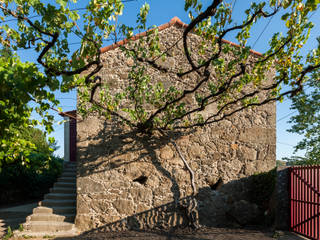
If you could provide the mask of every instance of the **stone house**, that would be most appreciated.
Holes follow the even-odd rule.
[[[183,209],[177,207],[177,202],[189,202],[191,191],[189,174],[175,150],[168,140],[160,136],[149,138],[131,131],[118,122],[112,120],[108,121],[93,114],[83,118],[77,115],[77,213],[75,222],[78,229],[87,230],[98,228],[107,230],[133,228],[168,228],[186,224],[186,216]],[[232,224],[244,224],[252,222],[260,214],[257,205],[249,202],[245,179],[253,174],[267,171],[275,167],[276,129],[276,106],[274,102],[269,104],[240,112],[216,124],[196,129],[190,132],[176,133],[172,135],[194,172],[198,189],[197,199],[199,204],[198,208],[200,224],[207,226],[224,226]],[[113,90],[125,87],[126,82],[132,61],[126,57],[119,46],[127,43],[126,39],[110,46],[101,49],[104,67],[99,73],[103,80],[108,82]],[[166,47],[180,38],[186,25],[175,17],[169,23],[159,26],[159,36],[162,46]],[[186,63],[181,52],[181,40],[171,51],[171,57],[167,58],[165,62],[158,62],[164,67],[178,68]],[[158,81],[166,76],[155,72],[153,81]],[[65,150],[68,157],[73,150],[70,143]],[[66,139],[76,139],[69,134],[70,130],[66,130]],[[252,57],[260,57],[259,53],[252,51]],[[141,33],[133,38],[145,37],[146,33]],[[224,40],[225,44],[235,44]],[[169,80],[171,84],[180,85]]]

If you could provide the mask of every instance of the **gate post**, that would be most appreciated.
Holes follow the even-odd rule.
[[[290,173],[290,167],[286,166],[278,166],[277,169],[276,191],[276,203],[275,224],[275,228],[279,230],[288,230],[290,226],[290,205],[289,198],[290,190],[289,192],[290,182],[290,176],[289,171]]]

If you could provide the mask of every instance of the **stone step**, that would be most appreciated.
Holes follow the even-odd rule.
[[[18,221],[17,220],[11,221],[6,224],[2,226],[0,226],[0,239],[2,239],[1,236],[1,232],[5,234],[6,234],[8,228],[10,225],[11,230],[15,230],[19,229],[19,226],[24,224],[25,223],[25,219],[25,218]]]
[[[62,174],[68,173],[66,174],[70,173],[68,174],[74,174],[74,175],[78,172],[75,170],[70,170],[72,169],[68,170],[69,169],[62,171]]]
[[[67,166],[63,168],[63,171],[68,170],[76,170],[77,168],[77,166],[73,165],[75,166],[70,166],[72,165],[68,166]]]
[[[76,177],[76,172],[63,172],[61,175],[61,177]]]
[[[73,177],[62,177],[58,178],[58,182],[66,182],[75,183],[76,181],[76,177],[75,176]]]
[[[67,170],[63,170],[62,174],[66,173],[75,174],[76,174],[76,170],[68,169]]]
[[[77,168],[77,165],[75,164],[67,164],[69,165],[65,165],[63,169],[70,168]]]
[[[79,230],[78,232],[74,226],[71,230],[66,231],[50,232],[46,231],[38,232],[26,231],[26,230],[21,232],[19,231],[15,231],[14,233],[15,237],[22,237],[22,239],[28,239],[30,236],[30,239],[34,239],[36,236],[37,240],[38,238],[43,239],[53,239],[49,237],[60,237],[64,239],[65,238],[69,239],[71,237],[75,237],[71,239],[78,239],[75,236],[77,236],[80,234]]]
[[[48,207],[40,206],[34,209],[33,208],[33,213],[36,214],[40,213],[55,214],[61,215],[68,214],[75,214],[76,212],[76,208],[72,206],[68,206],[64,207],[65,206],[53,207],[54,208]]]
[[[77,164],[77,162],[68,162],[63,165],[65,166],[76,166]]]
[[[50,188],[50,193],[65,193],[72,194],[76,193],[76,189],[75,187],[71,188],[67,187],[69,188],[61,187],[53,187],[55,188]]]
[[[65,200],[75,200],[76,198],[76,194],[74,193],[71,194],[67,193],[49,193],[44,196],[44,199],[51,199],[60,200],[58,199]]]
[[[62,182],[58,182],[54,183],[54,188],[56,187],[71,188],[76,188],[76,183]]]
[[[26,219],[25,217],[21,218],[13,218],[7,219],[0,224],[0,228],[2,224],[2,227],[6,227],[10,226],[13,230],[14,229],[18,228],[20,224],[24,223]]]
[[[74,225],[75,224],[64,222],[46,221],[33,221],[24,225],[24,228],[29,231],[36,232],[52,232],[54,233],[58,231],[65,231],[72,230]]]
[[[52,199],[46,199],[44,200],[39,202],[39,206],[52,207],[65,206],[65,207],[69,206],[74,207],[76,206],[76,200],[72,199],[74,200],[64,200],[58,199],[60,200]]]
[[[67,165],[69,166],[66,166],[62,169],[77,169],[77,165]]]
[[[77,165],[77,162],[66,162],[65,161],[64,166],[73,165]]]
[[[64,167],[62,170],[62,172],[69,171],[77,171],[77,166],[67,166],[69,167]]]
[[[4,223],[2,219],[0,219],[0,238],[5,235],[6,231],[5,223]]]
[[[29,216],[28,215],[27,221],[47,221],[64,222],[62,221],[69,222],[73,222],[75,218],[75,214],[69,214],[59,215],[55,214],[41,213],[36,213],[38,214],[33,214]]]
[[[6,229],[1,227],[0,228],[0,239],[2,239],[2,235],[3,237],[6,233]]]

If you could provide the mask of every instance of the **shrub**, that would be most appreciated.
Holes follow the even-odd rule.
[[[6,204],[17,203],[23,201],[29,200],[38,199],[42,198],[44,194],[48,192],[49,189],[53,184],[61,173],[63,165],[63,159],[60,158],[39,153],[33,153],[30,157],[30,164],[27,166],[22,165],[20,160],[18,160],[13,163],[7,164],[2,167],[2,171],[0,173],[0,204]]]

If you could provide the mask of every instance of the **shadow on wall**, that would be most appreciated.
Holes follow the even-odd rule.
[[[155,150],[160,149],[164,146],[168,145],[171,140],[175,141],[183,136],[191,134],[196,130],[194,130],[171,132],[168,137],[157,135],[142,134],[135,131],[125,130],[123,124],[118,122],[110,124],[103,122],[103,128],[98,130],[96,134],[90,132],[91,124],[86,124],[83,128],[88,128],[90,135],[86,135],[84,140],[81,135],[79,138],[79,129],[78,132],[78,142],[77,149],[78,161],[80,157],[80,162],[85,164],[85,167],[81,168],[80,176],[82,177],[89,176],[93,174],[105,171],[109,171],[134,162],[138,162],[144,160],[144,158],[151,158],[156,162],[152,162],[157,165],[159,160],[155,153]],[[125,156],[134,153],[134,157],[130,159],[126,159]],[[80,127],[78,123],[78,129]]]
[[[171,132],[169,137],[142,134],[135,131],[124,131],[124,126],[120,123],[110,125],[104,121],[103,126],[96,135],[86,137],[85,141],[81,142],[77,146],[77,152],[79,165],[83,167],[78,168],[78,176],[86,180],[77,183],[81,193],[91,192],[95,189],[89,189],[88,180],[96,177],[101,180],[110,182],[111,178],[119,183],[121,181],[129,181],[133,183],[138,183],[147,187],[151,177],[155,170],[160,174],[159,179],[163,179],[167,186],[169,179],[174,200],[176,203],[181,198],[179,185],[171,169],[163,166],[163,162],[159,157],[157,151],[168,145],[171,140],[175,141],[180,138],[189,134],[192,134],[193,130],[182,132]],[[148,168],[143,168],[147,165],[152,165],[152,169]],[[117,178],[119,174],[125,177]],[[94,188],[98,188],[96,181]],[[180,164],[184,163],[179,159]],[[104,187],[100,186],[100,191]],[[85,186],[82,187],[82,182]]]
[[[245,177],[225,183],[222,175],[212,181],[210,167],[214,169],[215,163],[199,159],[192,161],[188,151],[189,144],[194,141],[191,137],[195,134],[202,135],[196,130],[185,132],[171,132],[168,137],[155,134],[151,136],[133,131],[125,130],[123,125],[119,123],[108,124],[104,121],[91,123],[87,120],[85,125],[78,124],[78,175],[77,184],[78,192],[76,225],[82,229],[93,229],[82,235],[94,233],[95,231],[102,232],[125,230],[162,229],[173,229],[177,227],[186,227],[188,223],[188,217],[186,207],[192,198],[189,174],[182,161],[172,147],[170,141],[176,141],[191,166],[195,171],[196,179],[199,188],[196,196],[200,225],[210,227],[240,227],[252,224],[265,223],[265,213],[272,218],[273,211],[269,204],[274,187],[274,182],[275,176],[272,172],[264,178],[262,176],[263,183],[259,183],[257,176]],[[198,161],[199,165],[192,165]]]
[[[265,224],[265,218],[261,207],[244,200],[237,201],[235,205],[230,202],[227,203],[223,192],[228,190],[229,187],[244,181],[248,184],[252,184],[256,182],[256,176],[246,178],[232,183],[223,185],[219,190],[214,190],[209,187],[200,189],[196,197],[197,201],[203,203],[198,207],[200,224],[203,228],[198,232],[193,229],[189,228],[186,209],[184,206],[188,204],[192,199],[192,197],[187,197],[183,198],[177,203],[173,202],[133,215],[103,226],[84,232],[79,236],[70,238],[66,237],[56,239],[62,240],[75,239],[101,239],[98,237],[120,238],[155,239],[159,237],[163,237],[163,239],[173,239],[182,237],[185,239],[212,239],[205,237],[212,236],[218,236],[221,234],[225,237],[226,234],[239,236],[244,233],[244,237],[248,236],[247,230],[241,230],[240,228],[251,226],[250,229],[254,232],[256,228],[262,236],[267,236],[271,238],[270,232],[264,232],[259,229],[266,229],[260,227],[256,224]],[[221,219],[222,215],[229,224],[227,226],[224,221],[221,225],[211,223],[215,222],[208,218],[216,218]],[[252,186],[248,188],[249,193],[253,193],[258,190]],[[228,227],[227,232],[221,233],[226,230],[222,228]],[[199,233],[199,237],[193,235]],[[259,179],[262,176],[257,175]],[[273,176],[273,173],[268,174]],[[176,226],[173,228],[169,227]]]

